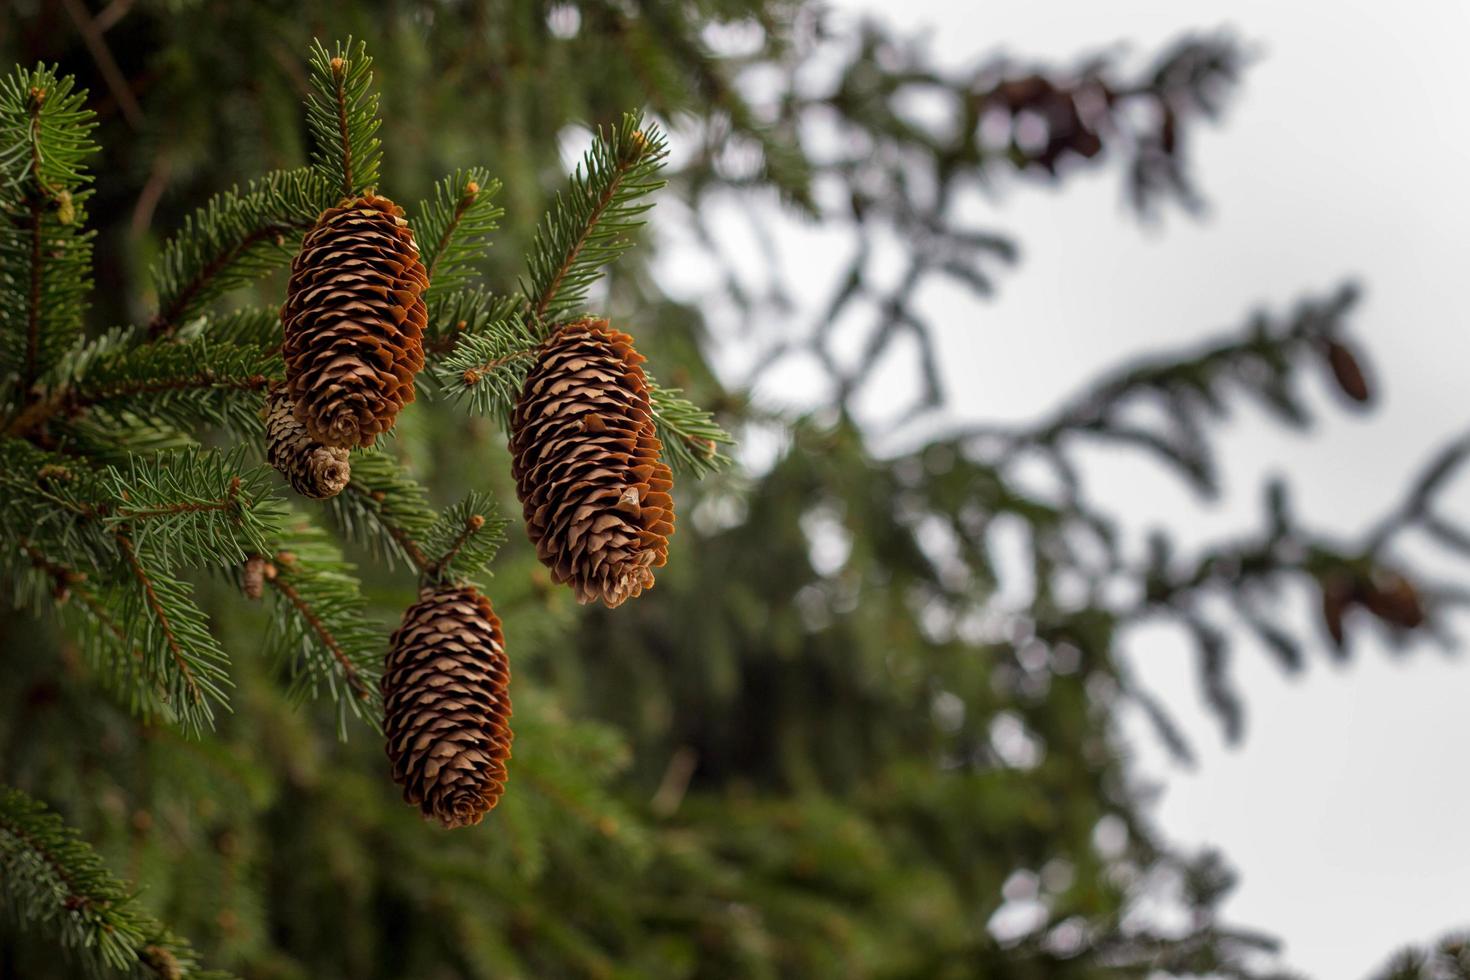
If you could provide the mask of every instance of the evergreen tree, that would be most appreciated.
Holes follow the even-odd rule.
[[[1353,404],[1372,396],[1347,328],[1356,291],[1347,286],[1200,346],[1120,367],[1034,425],[948,431],[905,453],[879,455],[853,415],[886,354],[905,341],[920,350],[917,404],[885,407],[902,423],[941,404],[932,333],[914,297],[937,278],[988,294],[1015,245],[969,222],[955,201],[986,180],[1046,179],[1115,164],[1139,212],[1198,201],[1185,164],[1191,129],[1219,112],[1244,60],[1230,37],[1186,38],[1136,77],[1103,58],[1066,70],[997,63],[951,73],[876,26],[834,38],[820,12],[794,2],[260,2],[124,1],[104,7],[19,0],[0,22],[0,54],[13,69],[0,89],[0,471],[7,672],[0,697],[0,976],[337,977],[1273,976],[1270,937],[1220,919],[1233,876],[1218,854],[1182,854],[1153,831],[1116,726],[1124,706],[1142,707],[1177,753],[1189,748],[1117,656],[1129,629],[1162,618],[1192,637],[1208,699],[1233,737],[1244,722],[1227,661],[1244,636],[1300,670],[1313,646],[1268,600],[1284,583],[1312,583],[1336,653],[1372,618],[1401,638],[1427,630],[1454,595],[1403,563],[1397,541],[1413,530],[1462,552],[1466,538],[1433,505],[1470,446],[1454,444],[1410,484],[1404,507],[1357,539],[1311,527],[1271,485],[1258,535],[1202,548],[1155,540],[1141,563],[1087,485],[1078,452],[1099,443],[1151,454],[1202,494],[1215,487],[1209,425],[1237,399],[1257,399],[1288,425],[1305,422],[1301,375],[1322,368]],[[616,403],[645,411],[675,476],[679,525],[652,591],[616,609],[578,609],[565,571],[496,513],[518,488],[506,444],[522,391],[565,328],[589,313],[634,336],[652,371]],[[343,260],[291,264],[331,208],[417,187],[424,200],[406,211],[428,288],[385,306],[398,326],[424,304],[418,396],[371,449],[324,444],[292,376],[303,356],[282,333],[281,301],[332,280]],[[511,659],[515,741],[503,794],[478,828],[443,831],[402,804],[382,755],[384,653],[426,649],[403,614],[458,588],[487,595],[505,629],[474,626],[461,642]],[[754,289],[734,271],[705,311],[664,296],[634,242],[663,181],[696,229],[716,201],[773,202],[849,234],[855,256],[810,332],[791,327],[789,282]],[[737,322],[752,381],[785,358],[808,357],[830,383],[832,406],[802,417],[773,413],[711,368],[718,312]],[[441,792],[388,719],[392,771],[432,816]],[[993,556],[1006,526],[1025,530],[1027,598],[1002,605],[998,587],[1018,573]],[[769,467],[730,469],[725,427],[746,443],[779,442]],[[896,282],[876,274],[875,251],[891,235],[909,244]],[[1451,969],[1450,941],[1384,976]],[[853,361],[834,342],[837,322],[871,322]],[[927,95],[949,107],[945,126],[925,125],[908,108]],[[567,183],[561,158],[573,122],[586,154]],[[434,716],[473,737],[504,717]],[[456,682],[483,664],[452,653]],[[370,46],[315,41],[352,32]],[[286,407],[263,425],[268,396]]]

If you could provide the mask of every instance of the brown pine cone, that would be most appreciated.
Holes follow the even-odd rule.
[[[1352,400],[1361,403],[1366,403],[1371,399],[1372,393],[1359,360],[1350,348],[1336,341],[1329,341],[1326,350],[1328,365],[1340,390]]]
[[[346,448],[371,445],[376,435],[392,428],[398,411],[415,397],[414,376],[423,367],[422,335],[428,317],[422,295],[429,282],[403,211],[389,199],[368,195],[327,210],[307,234],[293,263],[282,315],[287,382],[299,418],[313,438],[327,446]]]
[[[1425,610],[1417,590],[1409,580],[1399,573],[1380,570],[1366,586],[1363,597],[1363,604],[1378,618],[1392,625],[1407,629],[1416,629],[1425,623]]]
[[[382,682],[385,705],[386,747],[396,782],[404,787],[404,799],[450,828],[477,824],[497,803],[504,789],[513,735],[510,728],[509,669],[500,622],[486,598],[472,587],[446,586],[421,590],[419,601],[410,607],[391,639]]]
[[[268,462],[285,476],[294,490],[315,500],[333,497],[344,489],[350,480],[351,469],[347,449],[328,447],[311,438],[295,415],[293,403],[284,385],[274,385],[267,395],[265,418]]]
[[[607,320],[589,319],[565,325],[544,345],[526,380],[511,419],[513,473],[531,541],[556,582],[572,584],[580,603],[601,600],[611,608],[653,586],[653,569],[667,562],[667,538],[674,528],[671,469],[660,459],[662,444],[656,436],[646,379],[630,337],[609,327]]]

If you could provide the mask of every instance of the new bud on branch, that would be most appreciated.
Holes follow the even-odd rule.
[[[391,429],[400,409],[415,398],[414,377],[423,366],[422,336],[428,317],[422,296],[429,280],[402,209],[388,199],[370,194],[327,210],[307,234],[292,266],[282,318],[288,391],[295,404],[295,414],[312,438],[326,446],[348,449],[372,444],[376,436]]]
[[[513,473],[531,541],[557,583],[571,584],[582,604],[598,600],[613,608],[654,584],[653,568],[666,564],[668,535],[674,531],[671,470],[661,459],[662,445],[656,435],[647,382],[630,336],[610,328],[606,320],[588,319],[564,325],[545,345],[526,379],[510,423]]]

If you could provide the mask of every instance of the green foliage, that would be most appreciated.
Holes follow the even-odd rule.
[[[350,38],[344,43],[338,42],[330,53],[319,41],[315,42],[311,54],[311,93],[306,102],[307,120],[314,138],[313,167],[343,197],[352,197],[378,185],[382,154],[378,131],[382,123],[378,113],[379,96],[372,89],[372,58],[367,55],[365,42],[352,43]]]
[[[715,422],[711,413],[683,397],[679,389],[666,389],[655,383],[650,385],[650,400],[658,434],[666,457],[675,468],[696,476],[704,476],[718,471],[728,465],[730,460],[720,452],[719,446],[731,444],[731,437]]]
[[[427,567],[428,559],[416,541],[436,523],[437,515],[429,502],[428,493],[391,455],[381,452],[366,452],[353,458],[352,480],[344,491],[327,502],[327,510],[345,538],[373,549],[376,556],[389,561],[397,559],[421,570]]]
[[[110,467],[101,474],[101,488],[107,496],[97,520],[113,535],[129,534],[136,550],[165,569],[202,563],[234,565],[267,548],[269,541],[281,532],[282,507],[267,487],[269,468],[244,466],[244,450],[227,452],[193,451],[162,453],[149,457],[133,456],[126,467]]]
[[[509,522],[497,516],[497,509],[492,498],[478,491],[471,491],[460,503],[446,509],[424,536],[423,545],[425,554],[430,557],[430,577],[448,581],[471,580],[484,575],[504,542]]]
[[[160,310],[149,323],[149,334],[157,338],[179,330],[218,297],[286,265],[297,250],[302,236],[323,209],[333,203],[332,185],[312,170],[303,168],[271,174],[250,182],[242,192],[236,188],[216,196],[185,220],[179,233],[165,247],[152,272]]]
[[[105,867],[98,855],[55,815],[38,802],[14,789],[0,789],[0,911],[19,916],[56,936],[58,942],[98,976],[176,977],[180,980],[226,980],[227,974],[202,969],[192,948],[140,907],[135,895]]]
[[[129,332],[112,332],[74,351],[49,378],[44,402],[65,416],[84,411],[93,419],[121,427],[132,427],[138,418],[149,419],[190,432],[216,425],[246,436],[255,436],[261,431],[261,395],[269,378],[281,375],[280,356],[255,345],[220,342],[212,338],[165,344],[135,344],[136,336]]]
[[[290,693],[296,704],[326,696],[337,708],[339,737],[346,738],[348,717],[354,717],[374,727],[380,725],[381,693],[378,686],[385,629],[370,616],[353,569],[325,533],[302,520],[278,540],[278,550],[266,560],[265,582],[272,599],[272,627],[265,646],[286,665],[291,679]]]
[[[493,201],[500,188],[500,181],[492,179],[486,169],[477,167],[455,172],[436,183],[433,198],[420,203],[415,231],[421,248],[421,258],[429,274],[430,286],[428,297],[431,302],[439,295],[466,285],[475,274],[475,269],[504,211]]]
[[[86,203],[91,195],[83,162],[96,148],[91,135],[95,125],[93,112],[85,106],[85,92],[77,91],[71,77],[58,77],[54,69],[41,64],[32,70],[17,68],[0,82],[0,270],[0,371],[15,375],[25,388],[77,340],[91,285],[92,232],[86,228]]]
[[[667,140],[659,128],[635,114],[625,114],[619,126],[598,129],[593,144],[571,177],[570,186],[557,199],[540,226],[529,254],[527,276],[520,287],[528,305],[528,319],[543,337],[551,325],[571,318],[585,306],[591,285],[632,243],[632,234],[643,224],[642,217],[653,205],[645,198],[665,184],[658,176],[667,156]]]
[[[1221,36],[1181,42],[1136,75],[1103,58],[1056,70],[1002,63],[947,69],[883,28],[837,29],[794,1],[546,5],[518,0],[396,4],[134,3],[103,36],[129,79],[144,80],[142,133],[103,113],[109,168],[91,209],[104,220],[94,312],[29,393],[10,392],[0,428],[0,572],[20,612],[5,618],[8,669],[0,683],[0,778],[56,802],[156,911],[218,961],[252,977],[999,977],[1273,976],[1267,939],[1230,925],[1220,906],[1232,879],[1215,854],[1184,855],[1153,833],[1117,719],[1143,706],[1166,728],[1171,714],[1120,656],[1142,623],[1176,627],[1229,722],[1246,706],[1227,664],[1256,635],[1300,670],[1318,645],[1269,598],[1347,575],[1358,586],[1398,563],[1400,532],[1466,541],[1435,502],[1467,454],[1451,450],[1418,477],[1404,506],[1364,536],[1316,528],[1274,490],[1261,525],[1215,543],[1137,548],[1078,458],[1095,446],[1144,452],[1202,492],[1214,484],[1210,444],[1222,413],[1254,399],[1295,425],[1311,403],[1302,380],[1350,329],[1342,294],[1108,374],[1035,423],[935,432],[878,456],[850,418],[884,358],[904,344],[918,350],[917,399],[895,423],[940,404],[938,357],[920,293],[936,282],[990,294],[1017,246],[976,221],[972,199],[1020,174],[1047,182],[1112,165],[1141,206],[1193,201],[1182,150],[1229,89],[1243,49]],[[578,610],[490,508],[509,494],[503,424],[541,338],[592,303],[635,336],[670,384],[653,386],[661,440],[682,472],[711,472],[727,439],[698,405],[739,427],[759,465],[728,479],[678,482],[679,529],[655,590],[618,611]],[[280,272],[306,225],[375,167],[383,134],[391,183],[427,195],[412,224],[433,276],[425,385],[384,446],[352,456],[353,484],[337,500],[286,511],[256,482],[262,388],[278,379]],[[417,586],[440,577],[486,580],[506,626],[517,736],[507,796],[478,830],[448,834],[424,826],[387,780],[380,741],[351,721],[378,722],[377,671],[389,631]],[[602,128],[570,188],[553,201],[570,126],[603,126],[640,104],[679,142],[667,173],[693,256],[724,275],[712,292],[676,301],[660,290],[645,252],[623,253],[663,172],[642,123]],[[790,312],[820,284],[791,281],[753,203],[779,196],[799,206],[851,258],[807,330]],[[191,707],[142,585],[158,580],[182,622],[204,613],[228,660],[230,713]],[[710,365],[713,341],[763,370],[791,355],[818,366],[835,402],[802,419],[762,409]],[[1040,147],[981,137],[1038,109],[1009,101],[1031,75],[1101,117]],[[23,31],[0,31],[0,48],[93,71],[94,55],[76,37],[22,13]],[[155,511],[164,495],[227,504],[231,470],[253,504],[237,525],[226,511],[87,517],[100,502]],[[0,969],[55,975],[50,932],[0,934]],[[318,46],[308,73],[293,63],[320,24],[368,37],[378,59],[383,127],[362,46]],[[738,204],[761,246],[737,257],[724,253],[713,201]],[[176,486],[155,455],[191,446],[194,454]],[[1415,573],[1431,617],[1455,594]],[[1021,894],[1033,895],[1025,928],[999,929]],[[211,454],[222,440],[255,447],[240,459]],[[455,223],[470,178],[482,189]],[[899,276],[880,265],[902,243]],[[592,288],[614,255],[620,274]],[[156,230],[191,230],[162,247]],[[499,205],[508,218],[484,248]],[[300,126],[301,91],[316,104]]]

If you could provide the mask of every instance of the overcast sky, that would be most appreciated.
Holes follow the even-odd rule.
[[[1387,508],[1418,461],[1465,422],[1470,343],[1461,298],[1466,276],[1470,119],[1462,95],[1470,90],[1470,4],[1430,0],[1386,4],[1375,0],[1176,2],[1041,0],[1027,4],[906,0],[863,5],[903,27],[932,24],[935,54],[957,61],[998,48],[1020,56],[1066,59],[1120,40],[1146,52],[1184,31],[1229,26],[1262,49],[1223,125],[1194,143],[1195,171],[1211,205],[1205,222],[1173,215],[1160,228],[1142,229],[1121,220],[1117,175],[1078,182],[1059,195],[1014,186],[997,207],[994,223],[1021,238],[1025,259],[969,328],[945,337],[954,411],[969,418],[1028,416],[1117,358],[1238,325],[1252,306],[1284,307],[1304,291],[1324,292],[1349,274],[1364,279],[1367,298],[1351,322],[1374,356],[1383,397],[1371,416],[1350,416],[1320,389],[1321,423],[1308,435],[1282,432],[1247,410],[1225,432],[1223,465],[1231,492],[1223,503],[1206,509],[1167,482],[1120,466],[1118,493],[1097,490],[1145,526],[1162,522],[1189,537],[1250,525],[1258,516],[1258,489],[1267,473],[1290,474],[1299,512],[1325,527],[1359,527]],[[1176,840],[1221,845],[1244,882],[1227,909],[1237,921],[1270,929],[1286,940],[1286,963],[1324,980],[1365,976],[1397,945],[1470,924],[1470,800],[1461,759],[1470,739],[1470,668],[1430,648],[1397,660],[1379,644],[1362,644],[1350,668],[1336,669],[1320,654],[1302,679],[1288,681],[1260,651],[1242,651],[1234,666],[1250,712],[1246,745],[1228,750],[1198,706],[1195,665],[1176,636],[1162,632],[1137,642],[1128,655],[1170,705],[1186,714],[1202,762],[1192,774],[1170,768],[1140,728],[1140,751],[1166,784],[1157,818]]]
[[[1296,510],[1318,528],[1362,528],[1391,506],[1419,462],[1464,424],[1470,341],[1458,299],[1466,275],[1470,161],[1469,5],[1444,0],[1178,1],[1033,0],[1029,3],[848,0],[839,11],[869,10],[908,33],[930,26],[933,53],[955,65],[998,52],[1062,64],[1123,41],[1142,57],[1185,31],[1229,27],[1261,50],[1220,129],[1195,131],[1194,172],[1211,206],[1203,221],[1173,212],[1162,225],[1142,228],[1125,217],[1117,170],[1072,180],[1061,194],[1017,182],[988,204],[991,225],[1020,239],[1024,261],[1001,276],[995,301],[930,293],[927,309],[933,320],[964,325],[941,336],[952,414],[968,420],[1037,417],[1090,377],[1134,353],[1181,346],[1240,325],[1256,306],[1284,312],[1302,294],[1324,295],[1347,277],[1359,277],[1368,290],[1350,323],[1373,357],[1380,398],[1370,415],[1348,413],[1323,383],[1311,391],[1321,421],[1309,433],[1283,431],[1247,408],[1219,432],[1225,499],[1205,506],[1155,468],[1105,459],[1091,469],[1094,498],[1117,509],[1139,531],[1160,525],[1196,542],[1259,525],[1261,485],[1273,473],[1290,477]],[[1470,672],[1464,660],[1427,648],[1398,659],[1380,642],[1360,643],[1350,667],[1333,666],[1319,645],[1304,677],[1285,679],[1263,651],[1242,647],[1233,668],[1248,705],[1247,740],[1228,749],[1201,706],[1192,651],[1177,635],[1162,631],[1136,637],[1126,654],[1153,689],[1185,722],[1201,760],[1189,773],[1169,764],[1145,728],[1131,725],[1143,769],[1165,785],[1155,816],[1175,842],[1219,845],[1244,879],[1226,908],[1234,922],[1268,930],[1286,941],[1285,964],[1323,980],[1367,976],[1399,945],[1470,925],[1470,799],[1461,758],[1470,738]],[[799,282],[804,263],[823,271],[795,227],[778,232]],[[1298,606],[1302,632],[1320,638],[1305,594],[1283,599]],[[1464,483],[1449,495],[1466,515]]]

